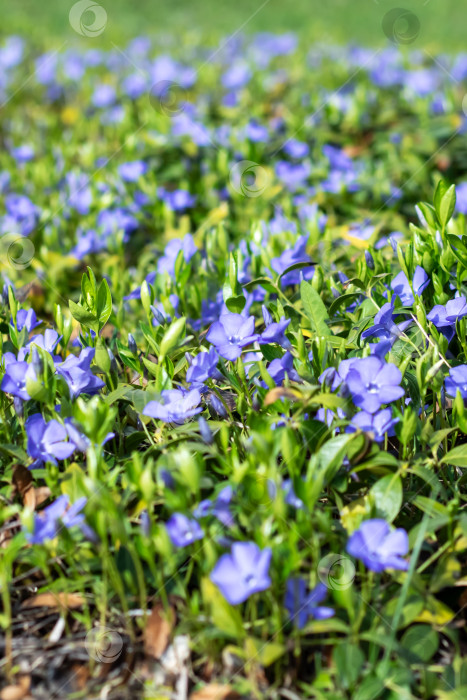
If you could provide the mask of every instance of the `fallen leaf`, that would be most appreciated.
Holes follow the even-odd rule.
[[[276,401],[281,398],[286,398],[292,400],[297,400],[301,398],[301,394],[297,391],[290,388],[284,387],[277,387],[270,390],[266,395],[264,401],[264,406],[268,406]]]
[[[56,609],[58,610],[63,608],[72,609],[78,608],[85,604],[85,600],[80,594],[64,593],[41,593],[24,601],[21,606],[22,609],[27,609],[39,607],[46,607]]]
[[[33,480],[32,474],[25,466],[20,464],[16,464],[14,468],[12,478],[13,484],[17,492],[24,499],[26,492],[32,488]]]
[[[15,685],[10,685],[5,687],[0,693],[0,700],[23,700],[29,696],[29,692],[31,680],[29,676],[24,676],[18,679],[18,683]]]
[[[205,687],[193,693],[189,696],[189,700],[234,700],[240,697],[238,693],[232,689],[230,685],[222,685],[214,683],[205,686]]]
[[[153,607],[144,632],[144,649],[146,654],[156,659],[160,659],[168,644],[175,620],[175,612],[173,607],[170,607],[169,611],[165,611],[162,603],[156,603]]]

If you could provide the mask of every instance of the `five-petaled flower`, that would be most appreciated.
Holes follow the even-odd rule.
[[[210,579],[220,590],[222,594],[230,604],[235,605],[243,602],[253,594],[267,589],[271,584],[269,573],[272,551],[268,548],[261,550],[254,542],[237,542],[232,545],[231,554],[225,554],[221,556],[210,575]]]
[[[241,356],[242,348],[256,341],[259,336],[255,332],[255,322],[254,315],[246,318],[240,314],[228,312],[222,314],[217,322],[212,324],[207,334],[206,339],[215,346],[219,354],[227,360],[234,360]]]
[[[157,401],[150,401],[143,410],[143,415],[159,419],[165,422],[172,422],[177,424],[181,424],[187,419],[199,413],[203,410],[199,405],[201,401],[201,393],[196,389],[186,392],[179,390],[172,389],[161,391],[163,402]]]
[[[311,592],[308,591],[306,583],[302,578],[290,578],[287,582],[284,603],[285,608],[289,612],[290,618],[294,623],[298,629],[302,629],[310,616],[318,620],[326,619],[334,615],[334,609],[324,606],[320,606],[319,603],[324,600],[328,592],[326,587],[323,583],[319,583]]]
[[[379,572],[390,569],[408,570],[408,563],[403,557],[408,553],[409,545],[407,532],[401,528],[391,531],[387,522],[382,519],[373,519],[363,522],[357,530],[350,537],[347,544],[347,553],[363,561],[366,567],[372,571]]]

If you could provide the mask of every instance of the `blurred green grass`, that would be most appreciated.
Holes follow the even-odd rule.
[[[354,42],[367,46],[381,46],[388,42],[381,27],[383,17],[392,8],[401,6],[416,14],[420,23],[420,33],[410,47],[417,49],[440,52],[458,51],[466,47],[465,24],[466,0],[198,0],[98,0],[107,11],[108,22],[105,32],[98,37],[80,39],[69,26],[68,15],[73,0],[11,0],[2,4],[1,34],[17,33],[31,37],[39,43],[56,45],[65,41],[72,43],[83,42],[90,46],[104,48],[113,42],[117,43],[140,34],[178,36],[187,32],[215,38],[241,31],[246,33],[260,31],[296,31],[307,41],[321,40],[342,43]]]

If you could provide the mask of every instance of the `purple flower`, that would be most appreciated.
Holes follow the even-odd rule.
[[[50,462],[57,465],[57,459],[61,460],[66,459],[75,451],[76,447],[74,443],[67,441],[68,435],[64,426],[54,419],[46,422],[41,414],[34,414],[28,418],[25,424],[27,436],[27,451],[29,455],[35,459],[33,466],[39,466],[45,462]]]
[[[327,596],[327,588],[323,583],[319,583],[311,592],[308,592],[306,584],[304,580],[300,578],[289,578],[287,582],[284,602],[284,606],[289,613],[291,619],[298,629],[302,629],[305,625],[310,615],[319,620],[326,619],[334,615],[334,609],[327,607],[317,605]]]
[[[146,173],[148,168],[147,164],[144,161],[139,160],[135,161],[129,162],[123,164],[119,166],[118,171],[119,174],[122,179],[127,182],[137,182],[140,177]]]
[[[197,251],[192,235],[188,234],[182,239],[173,239],[166,245],[163,256],[160,257],[157,264],[157,271],[161,274],[166,271],[170,276],[174,276],[175,272],[175,266],[178,255],[183,250],[183,256],[186,262],[190,261]]]
[[[445,385],[446,391],[449,396],[455,397],[458,389],[460,391],[461,395],[464,399],[467,398],[467,365],[460,365],[450,369],[449,375],[445,380]]]
[[[208,352],[201,352],[192,360],[191,365],[187,371],[186,378],[186,382],[195,384],[196,386],[201,385],[209,378],[213,377],[216,373],[216,369],[219,357],[214,347],[211,347]]]
[[[159,419],[165,422],[172,422],[178,424],[182,424],[189,418],[199,413],[203,410],[199,405],[201,401],[201,394],[196,388],[186,393],[181,390],[164,390],[161,394],[163,399],[163,403],[158,401],[150,401],[144,409],[143,414],[144,415]]]
[[[53,539],[58,535],[61,525],[69,529],[72,527],[77,526],[81,529],[84,535],[90,539],[95,539],[95,534],[90,527],[86,525],[84,514],[80,513],[86,504],[87,500],[85,497],[78,499],[74,504],[69,507],[69,499],[67,495],[62,495],[42,511],[34,515],[34,525],[33,532],[26,535],[27,540],[31,544],[42,544],[47,540]]]
[[[431,311],[427,315],[427,319],[434,324],[437,329],[441,331],[450,342],[455,334],[455,327],[456,321],[467,315],[467,299],[463,296],[459,296],[447,302],[446,306],[439,305],[435,305]]]
[[[285,250],[280,256],[272,259],[271,264],[272,269],[279,275],[294,264],[301,263],[310,263],[310,267],[306,267],[289,272],[281,278],[281,285],[284,286],[299,284],[302,277],[307,280],[312,278],[314,270],[312,263],[309,257],[306,253],[306,246],[308,238],[305,235],[298,238],[295,245],[292,249]]]
[[[26,378],[35,379],[35,374],[33,366],[24,361],[17,361],[11,353],[7,353],[9,361],[5,361],[5,371],[0,388],[6,393],[25,401],[29,400],[30,397],[26,389]],[[4,360],[8,359],[4,355]]]
[[[373,414],[366,411],[359,411],[351,420],[351,426],[353,426],[369,433],[373,433],[375,442],[382,442],[385,434],[394,435],[393,427],[399,419],[394,419],[390,407]]]
[[[372,355],[368,357],[354,360],[345,378],[345,382],[355,405],[370,413],[378,411],[381,405],[386,404],[401,398],[404,394],[404,389],[400,386],[402,375],[399,369],[392,363],[385,363],[376,356]]]
[[[284,348],[290,347],[290,342],[285,335],[285,332],[290,323],[291,319],[287,319],[283,317],[277,322],[273,322],[271,317],[265,306],[263,304],[263,317],[266,327],[258,339],[259,344],[265,344],[276,343]]]
[[[401,558],[408,553],[409,545],[407,532],[402,528],[391,531],[387,522],[382,519],[371,519],[362,523],[357,531],[352,534],[347,543],[347,551],[350,555],[363,561],[366,567],[371,570],[379,573],[387,569],[408,570],[408,562]]]
[[[42,321],[36,317],[35,311],[32,309],[26,310],[21,308],[17,313],[16,319],[16,323],[18,331],[20,331],[24,328],[27,328],[28,333],[35,329],[37,326],[41,325]],[[13,326],[13,320],[11,320],[9,325]]]
[[[171,191],[167,191],[159,187],[158,192],[159,197],[164,201],[169,208],[174,211],[184,211],[185,209],[193,207],[196,201],[196,196],[192,195],[187,191],[180,189]]]
[[[281,358],[276,358],[268,365],[267,370],[276,385],[281,385],[287,375],[291,381],[300,381],[299,375],[293,367],[293,357],[290,352],[286,352]]]
[[[78,174],[71,172],[66,175],[66,184],[68,191],[68,196],[67,200],[68,204],[80,214],[85,215],[89,212],[93,200],[93,196],[90,184],[90,179],[86,174],[82,173]]]
[[[212,324],[206,336],[206,340],[215,345],[218,352],[221,356],[228,360],[234,360],[241,356],[242,348],[254,342],[258,339],[258,334],[255,334],[255,320],[253,316],[246,318],[240,314],[227,312],[221,315],[218,321]]]
[[[420,296],[430,282],[430,279],[425,271],[422,267],[417,266],[412,280],[413,293],[406,275],[402,270],[392,281],[390,286],[396,296],[398,296],[403,306],[411,306],[414,302],[414,294]]]
[[[114,87],[108,84],[101,84],[97,85],[92,96],[92,102],[95,107],[102,108],[108,107],[114,104],[116,99],[116,92]]]
[[[190,519],[181,513],[174,513],[167,522],[166,525],[167,532],[174,546],[179,547],[184,547],[194,542],[203,538],[204,532],[196,520]]]
[[[28,144],[25,144],[11,150],[11,154],[15,160],[19,163],[23,163],[28,162],[35,157],[35,152],[32,146]]]
[[[222,594],[230,604],[234,605],[244,602],[250,595],[268,589],[272,583],[269,574],[269,570],[272,553],[270,548],[261,549],[253,542],[237,542],[232,545],[231,553],[222,555],[210,575],[210,579],[220,590]]]
[[[384,304],[374,317],[374,325],[362,332],[362,338],[374,337],[388,339],[393,343],[406,329],[410,325],[412,321],[406,321],[396,324],[395,320],[398,316],[393,314],[394,306],[394,301],[391,301]]]
[[[97,393],[101,388],[105,386],[104,382],[92,373],[90,366],[95,354],[95,348],[87,347],[83,349],[78,357],[71,355],[63,362],[56,366],[56,372],[64,378],[69,388],[72,400],[82,393],[90,395]]]
[[[290,157],[294,158],[301,159],[307,156],[309,152],[309,146],[305,143],[295,139],[289,139],[284,145],[283,149]]]
[[[459,213],[463,214],[467,214],[467,182],[463,182],[456,186],[456,209]]]
[[[210,499],[206,499],[200,502],[198,506],[193,513],[194,517],[198,519],[211,514],[215,516],[224,526],[229,527],[233,525],[234,521],[229,505],[233,494],[232,488],[229,484],[221,490],[214,502]]]
[[[229,90],[235,90],[244,86],[249,82],[252,76],[252,72],[248,66],[244,61],[239,61],[233,64],[223,75],[221,81],[223,86]]]
[[[1,221],[1,228],[2,232],[7,233],[13,231],[17,231],[25,236],[29,235],[35,228],[39,215],[39,210],[27,196],[12,193],[5,196],[5,206],[7,214]]]

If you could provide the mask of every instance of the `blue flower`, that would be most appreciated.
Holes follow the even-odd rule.
[[[190,519],[181,513],[174,513],[166,523],[166,530],[174,546],[179,547],[184,547],[194,542],[203,538],[204,532],[196,520]]]
[[[227,360],[234,360],[241,356],[242,348],[254,342],[258,339],[258,334],[254,333],[255,327],[255,320],[253,316],[245,318],[242,314],[228,312],[222,314],[217,322],[212,324],[206,336],[206,340],[216,346],[218,353]]]
[[[412,322],[411,320],[401,322],[396,324],[395,320],[398,316],[393,314],[394,306],[394,301],[391,301],[384,304],[374,317],[374,325],[362,332],[362,338],[374,337],[386,339],[390,340],[392,344],[407,328]]]
[[[187,371],[186,378],[187,383],[191,383],[198,388],[202,387],[205,381],[215,375],[219,357],[214,347],[211,347],[208,352],[201,352],[191,360],[191,365]]]
[[[215,516],[224,526],[229,527],[235,523],[229,506],[233,493],[232,487],[228,485],[221,490],[214,502],[210,499],[206,499],[200,502],[198,506],[194,511],[193,514],[196,519],[201,518],[211,514]]]
[[[268,365],[267,370],[276,385],[280,385],[284,381],[286,374],[291,381],[300,381],[299,375],[293,367],[293,357],[290,352],[286,352],[281,358],[276,358]]]
[[[39,466],[46,462],[50,462],[57,466],[57,460],[67,459],[75,451],[76,447],[74,443],[67,440],[68,434],[64,426],[54,419],[46,422],[41,414],[33,414],[26,421],[25,425],[27,437],[27,451],[30,456],[34,458],[33,468]]]
[[[201,401],[201,393],[196,389],[186,392],[179,390],[164,390],[161,394],[163,402],[155,401],[150,401],[143,410],[143,415],[149,416],[167,422],[172,422],[178,424],[184,423],[187,419],[199,413],[203,410],[199,405]]]
[[[225,554],[221,556],[210,575],[210,579],[220,590],[222,594],[230,604],[235,605],[243,602],[253,594],[270,588],[271,582],[269,575],[269,570],[272,554],[271,549],[267,548],[261,550],[254,542],[237,542],[232,545],[231,554]]]
[[[281,279],[281,286],[286,286],[299,284],[302,278],[307,280],[312,278],[314,271],[312,266],[312,262],[306,252],[306,246],[308,238],[305,235],[298,238],[295,245],[292,249],[287,249],[278,257],[271,259],[271,268],[278,274],[282,274],[285,270],[297,263],[309,263],[311,267],[305,267],[286,273]]]
[[[422,267],[417,266],[415,270],[412,282],[413,293],[406,274],[402,271],[393,279],[390,286],[396,296],[398,296],[403,306],[411,306],[414,302],[414,294],[420,296],[430,282],[430,279],[425,271]]]
[[[445,380],[445,385],[446,391],[449,396],[455,397],[459,389],[462,397],[465,399],[467,398],[467,365],[459,365],[449,370],[449,376]]]
[[[347,543],[347,551],[350,555],[363,561],[366,567],[371,570],[379,573],[387,569],[408,570],[408,562],[403,558],[409,551],[409,542],[407,532],[402,528],[391,531],[387,522],[382,519],[371,519],[362,523],[357,531],[352,534]]]
[[[345,378],[345,382],[355,405],[370,413],[375,413],[384,404],[390,403],[404,396],[404,390],[400,385],[403,376],[396,365],[384,362],[374,355],[368,357],[353,360],[350,368]]]
[[[139,178],[147,172],[148,168],[147,163],[138,159],[137,161],[134,161],[121,164],[118,169],[118,172],[121,178],[126,182],[137,182]]]
[[[277,322],[273,322],[270,314],[264,304],[262,308],[263,312],[263,317],[266,327],[258,339],[259,344],[265,344],[276,343],[285,349],[291,346],[290,342],[285,335],[285,332],[291,321],[291,319],[287,319],[283,317]]]
[[[62,495],[42,511],[34,514],[34,520],[33,533],[26,533],[26,538],[30,544],[42,544],[46,541],[54,538],[58,535],[59,531],[62,526],[68,529],[76,526],[80,528],[83,533],[88,539],[95,540],[96,536],[92,529],[85,522],[85,516],[81,512],[86,505],[87,499],[83,497],[77,500],[74,504],[69,507],[69,499],[67,495]]]
[[[334,609],[324,606],[317,605],[327,596],[327,587],[322,583],[320,583],[309,593],[305,581],[300,578],[289,578],[286,585],[286,592],[284,600],[284,605],[289,614],[291,619],[298,629],[302,629],[310,616],[320,620],[327,619],[335,614]]]
[[[376,413],[370,413],[366,411],[359,411],[351,420],[351,425],[349,428],[353,427],[358,428],[365,432],[372,433],[376,442],[383,442],[385,434],[394,435],[393,427],[399,419],[392,417],[392,412],[390,408],[386,408]]]
[[[92,395],[96,393],[105,386],[104,382],[91,372],[90,366],[95,354],[95,348],[87,347],[83,349],[78,357],[71,355],[66,358],[66,360],[56,366],[56,372],[64,378],[69,388],[71,397],[75,398],[82,393]]]

